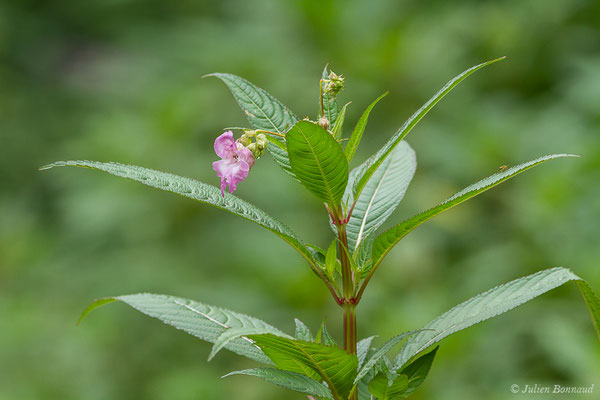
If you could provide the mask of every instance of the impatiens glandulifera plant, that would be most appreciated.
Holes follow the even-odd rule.
[[[451,334],[503,313],[571,280],[576,282],[587,304],[599,339],[600,302],[587,283],[567,269],[561,267],[544,270],[493,288],[458,305],[420,329],[399,334],[378,347],[373,346],[374,335],[358,341],[355,313],[369,283],[389,252],[404,236],[429,219],[531,168],[550,160],[573,156],[568,154],[547,155],[500,171],[466,188],[439,204],[382,232],[377,231],[402,200],[416,169],[415,152],[403,139],[436,103],[472,73],[503,58],[475,65],[452,79],[408,119],[377,152],[353,169],[349,168],[364,132],[370,112],[384,94],[373,101],[364,112],[347,138],[342,137],[347,106],[339,107],[336,98],[344,84],[344,78],[333,73],[326,67],[320,80],[320,106],[316,121],[300,120],[284,105],[262,89],[235,75],[220,73],[208,75],[221,79],[230,89],[251,125],[236,141],[231,130],[221,134],[214,142],[215,152],[220,159],[212,164],[220,180],[220,188],[191,179],[136,166],[88,161],[62,161],[43,167],[70,166],[92,168],[185,196],[230,212],[268,229],[293,247],[327,288],[343,314],[343,343],[339,346],[322,324],[315,337],[306,325],[296,319],[295,335],[289,335],[258,319],[195,301],[170,296],[143,293],[95,300],[83,313],[81,318],[101,305],[119,300],[146,314],[213,344],[209,360],[223,348],[261,363],[261,367],[229,373],[254,376],[304,394],[310,399],[368,399],[390,400],[408,397],[422,384],[427,375],[437,351],[437,343]],[[231,194],[266,149],[280,167],[312,193],[323,204],[334,235],[330,245],[325,249],[304,242],[287,227],[259,208]],[[403,346],[393,358],[389,354],[395,346],[403,342]]]

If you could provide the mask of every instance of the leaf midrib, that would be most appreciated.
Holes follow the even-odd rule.
[[[302,348],[292,341],[287,343],[298,351],[308,359],[316,368],[315,368],[321,377],[325,380],[329,387],[331,391],[333,396],[336,400],[340,399],[338,392],[334,385],[329,376],[313,357]],[[298,364],[298,360],[293,361]]]
[[[332,192],[331,188],[329,184],[326,176],[313,146],[304,133],[302,128],[298,126],[298,130],[306,142],[311,151],[312,154],[317,166],[320,173],[330,201],[330,205],[335,207],[338,206],[334,204]]]
[[[361,240],[362,235],[366,221],[374,200],[379,191],[384,179],[388,172],[392,163],[390,160],[373,194],[370,200],[362,220],[361,225],[354,248],[357,248]]]

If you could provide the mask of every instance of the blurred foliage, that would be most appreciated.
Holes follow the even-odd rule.
[[[300,115],[316,115],[320,72],[327,62],[347,79],[340,101],[349,101],[347,131],[373,99],[388,89],[392,92],[374,109],[355,163],[368,156],[450,77],[479,62],[506,54],[507,60],[477,73],[441,103],[406,139],[416,151],[420,167],[393,222],[434,205],[473,181],[508,165],[549,153],[572,152],[583,158],[556,161],[526,174],[419,228],[392,252],[373,281],[358,311],[360,337],[378,334],[383,338],[420,326],[457,303],[495,285],[551,266],[567,266],[600,290],[600,201],[600,2],[595,0],[405,1],[266,0],[176,1],[142,0],[76,1],[4,0],[0,8],[0,399],[169,399],[259,399],[302,398],[251,377],[218,378],[229,371],[254,365],[224,351],[210,364],[205,361],[211,346],[118,304],[96,313],[79,328],[74,325],[80,311],[95,297],[148,291],[192,298],[254,315],[292,333],[294,316],[316,329],[324,314],[331,332],[339,338],[340,311],[299,257],[280,240],[252,224],[194,202],[98,173],[72,169],[38,173],[37,167],[56,160],[89,159],[130,163],[190,176],[217,185],[212,142],[223,127],[246,125],[244,117],[222,83],[201,76],[216,71],[236,73],[265,88]],[[415,394],[415,399],[519,399],[509,391],[510,384],[600,385],[600,355],[590,320],[574,285],[567,285],[509,313],[443,341],[426,385]],[[277,216],[304,237],[326,247],[330,233],[324,209],[265,156],[236,193]]]

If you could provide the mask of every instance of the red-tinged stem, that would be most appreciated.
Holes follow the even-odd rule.
[[[352,354],[356,353],[357,334],[356,323],[356,317],[354,295],[354,284],[353,273],[350,261],[348,257],[347,246],[348,242],[346,232],[346,224],[338,224],[339,251],[342,274],[343,301],[344,317],[343,321],[344,335],[344,347],[346,351]]]
[[[347,250],[348,242],[346,232],[346,223],[337,225],[339,244],[339,251],[342,274],[343,298],[343,302],[342,306],[344,311],[343,317],[344,349],[351,354],[356,354],[357,336],[356,311],[356,304],[354,298],[354,278]],[[358,395],[356,390],[350,394],[349,400],[358,400]]]

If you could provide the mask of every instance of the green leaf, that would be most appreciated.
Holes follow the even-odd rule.
[[[295,338],[299,340],[311,342],[314,341],[314,340],[309,328],[301,321],[298,319],[294,319],[296,327],[295,332]]]
[[[374,400],[371,395],[368,388],[368,381],[365,380],[367,379],[362,379],[357,385],[356,390],[358,395],[358,399],[361,400]]]
[[[280,369],[305,375],[313,379],[325,381],[330,389],[335,400],[347,399],[348,395],[352,389],[358,363],[357,357],[348,353],[341,348],[325,346],[320,344],[289,339],[269,334],[263,335],[253,335],[249,336],[276,365]]]
[[[405,236],[414,229],[423,223],[437,215],[503,182],[517,175],[526,170],[545,162],[556,158],[567,157],[575,157],[577,156],[566,154],[556,154],[541,157],[536,159],[513,167],[501,172],[495,174],[477,182],[465,188],[437,206],[421,213],[399,224],[384,232],[376,238],[373,244],[372,255],[374,267],[377,267],[383,258],[393,247],[397,243]]]
[[[360,118],[355,127],[344,150],[344,151],[349,164],[352,160],[360,142],[367,124],[369,115],[371,111],[378,102],[390,92],[385,92],[371,103],[363,113]]]
[[[205,76],[213,76],[222,80],[228,87],[241,108],[245,113],[253,128],[273,131],[283,133],[297,122],[297,117],[285,106],[279,101],[264,90],[254,85],[248,81],[240,77],[226,73],[214,73]]]
[[[230,328],[225,330],[219,335],[215,341],[208,357],[208,361],[212,360],[220,350],[233,340],[242,337],[246,337],[251,334],[260,334],[271,333],[283,337],[292,338],[291,336],[284,334],[279,330],[268,327],[242,327],[240,328]]]
[[[222,196],[220,189],[215,187],[192,179],[141,167],[114,163],[104,163],[92,161],[61,161],[39,168],[46,169],[62,166],[72,166],[89,168],[104,171],[110,174],[139,182],[149,186],[181,195],[219,208],[253,222],[265,228],[274,233],[293,247],[310,263],[314,266],[314,260],[311,253],[301,242],[290,229],[264,211],[245,201],[227,192]]]
[[[86,316],[92,311],[101,306],[117,301],[117,299],[115,298],[102,298],[96,300],[86,307],[87,308],[83,311],[78,320],[77,325],[79,325]]]
[[[325,93],[323,89],[325,83],[321,82],[321,88],[323,95],[323,109],[325,116],[332,125],[337,119],[339,114],[339,106],[336,100],[336,96],[331,96]],[[326,65],[322,73],[322,79],[329,79],[329,69]],[[321,105],[319,104],[319,110]]]
[[[120,296],[97,300],[88,306],[84,311],[80,320],[93,310],[102,305],[119,300],[147,315],[160,320],[165,323],[208,342],[215,343],[221,334],[227,330],[243,328],[250,329],[258,329],[279,332],[276,328],[259,319],[225,309],[186,299],[163,295],[142,293],[138,294]],[[270,360],[250,339],[238,337],[228,342],[224,347],[235,353],[266,364],[273,365]]]
[[[407,375],[400,375],[394,379],[393,383],[390,386],[387,374],[383,373],[380,373],[373,378],[369,385],[369,391],[376,396],[378,400],[394,400],[402,398],[409,384]]]
[[[255,368],[238,371],[235,371],[223,376],[223,378],[235,375],[244,375],[255,376],[285,388],[293,390],[310,396],[329,399],[333,399],[331,392],[326,386],[304,375],[298,373],[271,368]]]
[[[373,340],[376,336],[371,336],[361,340],[357,343],[357,357],[359,362],[358,367],[360,368],[363,364],[366,358],[368,353],[371,348],[371,344]]]
[[[379,166],[360,193],[346,227],[349,249],[353,252],[369,231],[373,232],[380,227],[395,210],[402,199],[414,175],[416,168],[416,156],[414,150],[403,140]],[[353,183],[361,167],[359,166],[350,173],[349,183],[346,188],[344,198],[345,204],[354,204],[354,198],[352,192]]]
[[[309,251],[314,260],[321,264],[325,265],[325,258],[326,254],[325,250],[324,250],[317,246],[310,244],[306,244],[306,247]]]
[[[318,343],[323,344],[327,346],[337,346],[337,344],[333,338],[332,338],[327,329],[326,326],[325,320],[323,320],[316,337],[315,342]]]
[[[338,263],[337,254],[337,248],[336,250],[337,241],[335,238],[331,243],[327,251],[325,259],[326,271],[328,277],[329,277],[330,281],[335,282],[335,275],[336,267]]]
[[[278,164],[287,172],[291,175],[294,176],[289,165],[289,161],[287,157],[287,150],[283,139],[269,135],[266,135],[267,139],[271,144],[275,145],[279,149],[273,149],[272,146],[268,146],[267,149]],[[281,162],[285,163],[282,166]]]
[[[250,123],[254,129],[259,129],[277,132],[283,134],[296,123],[297,117],[285,106],[279,101],[264,90],[254,85],[248,81],[242,78],[231,74],[223,73],[214,73],[205,76],[213,76],[222,80],[228,87],[241,108],[245,113]],[[277,164],[285,171],[293,176],[285,148],[280,145],[284,142],[281,139],[268,135],[269,142],[276,144],[267,147],[267,149]]]
[[[591,316],[593,325],[600,342],[600,300],[596,294],[593,291],[587,282],[582,280],[576,282],[585,301]]]
[[[266,148],[268,152],[277,165],[283,169],[286,173],[295,178],[295,176],[291,169],[286,147],[283,139],[267,135],[267,139],[269,140],[270,144]]]
[[[423,328],[429,330],[420,332],[409,339],[395,360],[396,368],[400,368],[409,360],[423,350],[450,335],[478,323],[506,312],[534,298],[571,280],[581,281],[581,279],[569,270],[561,267],[541,271],[532,275],[527,276],[496,287],[474,297],[458,305],[432,321]],[[591,303],[586,297],[586,303]]]
[[[374,353],[369,357],[367,359],[358,372],[354,383],[356,383],[366,375],[376,365],[378,361],[384,357],[386,353],[390,351],[392,347],[399,343],[405,339],[413,335],[419,331],[415,330],[413,331],[405,332],[390,339]]]
[[[400,374],[408,377],[408,383],[406,388],[401,397],[406,397],[413,393],[425,380],[429,372],[439,346],[436,346],[432,351],[418,358],[400,371]]]
[[[345,118],[347,106],[351,103],[346,103],[348,104],[345,104],[334,123],[332,130],[333,135],[336,140],[340,140],[342,136],[343,130],[343,126]]]
[[[371,269],[372,263],[372,246],[374,239],[370,233],[371,232],[367,232],[364,239],[361,240],[353,254],[354,263],[358,266],[361,276],[358,278],[362,278]]]
[[[427,113],[441,99],[463,80],[474,72],[486,66],[506,58],[503,57],[474,66],[468,69],[451,80],[410,117],[379,151],[369,158],[362,168],[358,175],[354,190],[355,195],[359,195],[370,178],[379,166],[395,147]]]
[[[356,273],[360,272],[359,266],[356,263],[354,259],[347,248],[346,245],[340,243],[341,250],[346,254],[346,256],[350,263],[351,269],[354,272],[352,273]],[[340,273],[341,276],[341,263],[338,262],[338,265]]]
[[[348,164],[341,148],[332,135],[318,125],[308,121],[300,121],[286,133],[286,138],[288,153],[292,170],[302,184],[317,197],[335,209],[343,195],[348,179]]]

